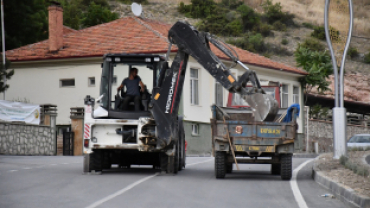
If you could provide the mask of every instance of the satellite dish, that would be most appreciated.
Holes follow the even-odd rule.
[[[132,11],[133,12],[135,16],[139,17],[140,16],[142,12],[142,7],[140,3],[140,5],[136,3],[132,3],[131,7]]]

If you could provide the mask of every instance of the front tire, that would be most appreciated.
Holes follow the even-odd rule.
[[[226,152],[220,151],[216,151],[215,164],[215,174],[216,178],[224,178],[226,173]]]

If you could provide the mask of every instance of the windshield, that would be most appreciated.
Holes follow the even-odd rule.
[[[129,77],[130,68],[137,68],[137,75],[145,86],[146,91],[140,92],[141,100],[146,99],[146,100],[150,99],[151,94],[155,77],[156,77],[154,73],[156,72],[155,68],[157,64],[135,63],[112,63],[108,61],[104,61],[103,65],[100,90],[100,95],[104,95],[101,101],[101,106],[106,109],[117,110],[117,107],[121,101],[127,91],[126,85],[123,85],[123,90],[117,90],[125,79]],[[139,91],[141,87],[137,81]]]
[[[349,141],[349,143],[370,143],[370,135],[368,136],[356,136],[352,137]]]
[[[240,94],[234,93],[233,92],[232,97],[231,106],[249,106],[249,104],[243,99],[242,98]],[[273,87],[262,87],[266,93],[266,94],[270,94],[271,95],[275,98],[275,88]],[[248,91],[251,87],[247,87]]]
[[[100,90],[100,96],[103,95],[103,97],[101,100],[101,106],[106,109],[108,108],[109,104],[108,100],[109,100],[108,96],[109,84],[109,69],[110,63],[106,61],[104,61],[102,71],[101,83]]]

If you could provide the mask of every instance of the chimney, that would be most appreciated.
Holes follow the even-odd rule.
[[[57,51],[63,47],[63,8],[59,5],[52,5],[48,7],[49,17],[49,50],[53,52],[53,51]]]

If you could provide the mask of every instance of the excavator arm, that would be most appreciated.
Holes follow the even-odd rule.
[[[233,93],[239,93],[249,104],[254,112],[256,120],[264,121],[275,118],[278,108],[277,102],[272,96],[265,94],[260,84],[255,72],[251,70],[238,60],[236,52],[228,45],[214,38],[208,33],[198,31],[192,26],[185,22],[179,21],[169,30],[168,38],[170,42],[169,51],[171,50],[172,43],[176,45],[178,49],[177,53],[172,63],[171,67],[162,69],[160,73],[157,85],[153,90],[153,97],[150,109],[157,126],[157,134],[158,138],[157,145],[158,150],[163,148],[172,142],[176,142],[178,133],[178,110],[184,82],[189,55],[191,56],[207,70],[224,88]],[[246,69],[246,72],[237,80],[231,73],[221,60],[211,51],[209,43],[211,43],[226,55],[235,63]],[[249,90],[245,87],[249,81],[253,87]]]

